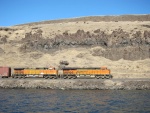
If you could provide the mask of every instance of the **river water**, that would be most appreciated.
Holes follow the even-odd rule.
[[[0,113],[25,113],[31,112],[40,113],[61,113],[65,112],[82,113],[135,113],[150,113],[150,90],[58,90],[38,89],[0,89]]]

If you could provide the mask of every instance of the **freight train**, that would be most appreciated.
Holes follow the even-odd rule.
[[[3,78],[10,78],[8,77],[15,78],[24,78],[35,77],[49,79],[55,79],[59,78],[66,79],[75,79],[81,77],[85,78],[88,77],[99,79],[111,79],[113,77],[110,72],[110,69],[107,69],[107,67],[93,67],[87,68],[71,67],[65,67],[60,70],[55,69],[54,67],[46,68],[18,68],[4,67],[0,67],[0,76]]]

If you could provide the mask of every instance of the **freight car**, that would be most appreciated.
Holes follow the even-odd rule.
[[[48,79],[55,79],[59,78],[68,79],[75,79],[79,77],[93,77],[99,79],[109,79],[113,77],[110,72],[110,70],[105,67],[98,67],[92,68],[94,67],[87,68],[71,67],[67,67],[63,68],[60,70],[56,70],[56,69],[52,67],[48,68],[33,68],[35,69],[31,68],[15,68],[12,70],[13,72],[12,76],[11,73],[11,68],[9,67],[0,67],[0,74],[2,77],[2,78],[6,77],[19,78],[38,77],[44,78],[46,79],[50,78]]]
[[[0,76],[3,78],[7,78],[11,76],[11,68],[9,67],[0,67]]]

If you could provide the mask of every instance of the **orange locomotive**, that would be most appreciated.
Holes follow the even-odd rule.
[[[47,78],[45,79],[50,78],[57,78],[58,76],[57,77],[58,73],[56,69],[55,71],[55,68],[34,68],[36,69],[30,68],[32,69],[28,68],[14,68],[14,72],[12,76],[14,78],[19,78],[34,77],[38,77]]]
[[[66,67],[68,68],[63,68],[63,75],[62,75],[64,79],[70,78],[69,79],[73,78],[74,79],[78,77],[94,77],[98,79],[107,79],[112,78],[112,75],[110,74],[110,70],[105,67],[100,67],[90,68],[92,67],[88,68],[78,68]]]

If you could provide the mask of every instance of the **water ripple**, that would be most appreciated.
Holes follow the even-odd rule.
[[[132,90],[128,91],[122,90],[54,90],[42,89],[38,90],[34,89],[0,89],[0,113],[5,113],[3,112],[12,113],[22,113],[26,112],[39,113],[43,112],[44,113],[50,112],[51,113],[69,112],[76,113],[97,113],[101,112],[106,113],[112,112],[110,113],[123,113],[130,112],[135,113],[139,112],[142,113],[146,113],[150,112],[150,90]]]

